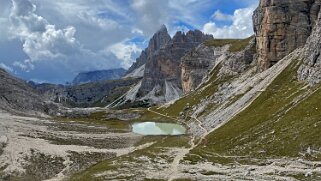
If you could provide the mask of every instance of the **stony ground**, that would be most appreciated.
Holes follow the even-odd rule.
[[[0,112],[0,180],[40,180],[56,178],[63,178],[64,175],[73,173],[86,168],[91,165],[100,161],[127,154],[135,150],[134,145],[142,136],[128,132],[122,133],[115,130],[111,131],[108,127],[100,125],[90,124],[85,124],[73,122],[62,122],[49,119],[17,116],[4,112]]]

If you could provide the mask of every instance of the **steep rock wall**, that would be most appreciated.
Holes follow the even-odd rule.
[[[308,37],[309,37],[318,15],[320,8],[320,0],[261,0],[259,6],[255,11],[253,16],[254,30],[256,34],[256,43],[258,55],[258,67],[259,71],[266,70],[298,47],[304,46]]]

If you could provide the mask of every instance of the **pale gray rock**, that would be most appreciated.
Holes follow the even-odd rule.
[[[218,46],[217,47],[213,46],[211,47],[204,44],[199,45],[196,49],[186,54],[182,59],[181,67],[182,69],[182,84],[183,92],[186,94],[194,90],[205,81],[209,78],[209,74],[213,71],[214,66],[219,66],[219,76],[232,76],[237,75],[245,71],[255,60],[255,40],[256,39],[252,38],[247,46],[243,49],[237,52],[230,52],[229,49],[231,45],[228,44],[222,47]]]
[[[237,52],[229,52],[225,61],[222,61],[222,66],[220,70],[220,74],[223,75],[234,76],[239,75],[239,74],[244,72],[251,64],[255,64],[256,62],[256,55],[255,44],[255,40],[253,37],[249,42],[247,46],[242,50]]]
[[[320,83],[321,79],[321,58],[320,54],[321,44],[321,13],[319,13],[319,16],[315,26],[313,30],[312,35],[308,38],[307,43],[304,48],[303,63],[300,67],[298,71],[298,79],[302,81],[304,81],[312,85],[319,83]]]

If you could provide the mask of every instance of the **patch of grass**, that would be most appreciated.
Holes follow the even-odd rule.
[[[66,122],[76,122],[81,124],[92,125],[96,125],[105,126],[111,130],[113,132],[117,132],[122,133],[131,131],[130,130],[130,123],[129,121],[113,120],[108,120],[106,119],[106,115],[107,113],[103,111],[99,112],[93,113],[87,116],[74,118],[64,117],[58,117],[54,119],[59,121]]]
[[[259,97],[245,110],[239,114],[233,119],[219,129],[207,136],[203,144],[192,150],[192,154],[201,156],[203,158],[214,162],[217,156],[207,153],[218,153],[222,155],[228,155],[249,156],[257,158],[278,157],[302,157],[302,153],[304,154],[308,148],[318,150],[321,146],[321,140],[319,139],[321,126],[321,90],[320,88],[307,98],[297,99],[308,91],[313,91],[313,88],[309,89],[302,89],[305,85],[297,81],[296,74],[298,67],[297,62],[293,62],[289,67],[285,69]],[[313,156],[305,158],[312,160],[317,158],[316,157]]]
[[[207,41],[204,44],[207,46],[221,47],[227,45],[232,45],[229,47],[229,51],[232,52],[238,52],[244,49],[249,43],[253,38],[253,36],[250,37],[245,39],[215,39]]]
[[[96,181],[104,180],[104,179],[97,177],[94,176],[95,173],[99,173],[105,171],[112,170],[116,170],[120,168],[120,166],[118,165],[114,165],[110,162],[112,161],[103,161],[89,168],[82,172],[75,174],[68,178],[68,180],[73,181]]]
[[[187,161],[192,164],[196,164],[200,162],[203,162],[210,161],[214,163],[224,164],[224,165],[236,163],[236,159],[231,158],[227,157],[223,157],[219,156],[216,154],[211,154],[207,152],[207,153],[197,150],[197,152],[194,151],[189,154],[187,154],[184,158],[185,161]]]
[[[190,137],[185,135],[180,135],[178,136],[145,136],[138,142],[134,145],[137,146],[142,145],[147,143],[156,142],[156,143],[152,145],[149,149],[154,148],[169,148],[176,147],[187,148],[191,145],[189,145]]]
[[[177,121],[174,119],[169,118],[153,112],[149,111],[146,109],[137,109],[137,110],[141,115],[141,117],[133,120],[133,122],[140,122],[151,121],[160,122],[173,123]]]
[[[153,145],[152,147],[166,148],[177,147],[183,148],[187,148],[191,145],[189,145],[190,137],[186,136],[167,136],[160,141]]]
[[[174,179],[174,181],[195,181],[195,179],[185,178],[181,178],[177,179]]]

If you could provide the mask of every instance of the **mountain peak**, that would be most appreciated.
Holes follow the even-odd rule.
[[[168,32],[167,28],[165,24],[162,24],[158,31],[156,32]]]
[[[130,67],[127,73],[129,74],[130,73],[144,65],[150,57],[151,56],[158,50],[166,45],[171,39],[170,35],[168,34],[167,27],[163,24],[160,28],[152,37],[149,42],[149,44],[147,48],[141,53],[140,57],[137,58],[135,63]]]

